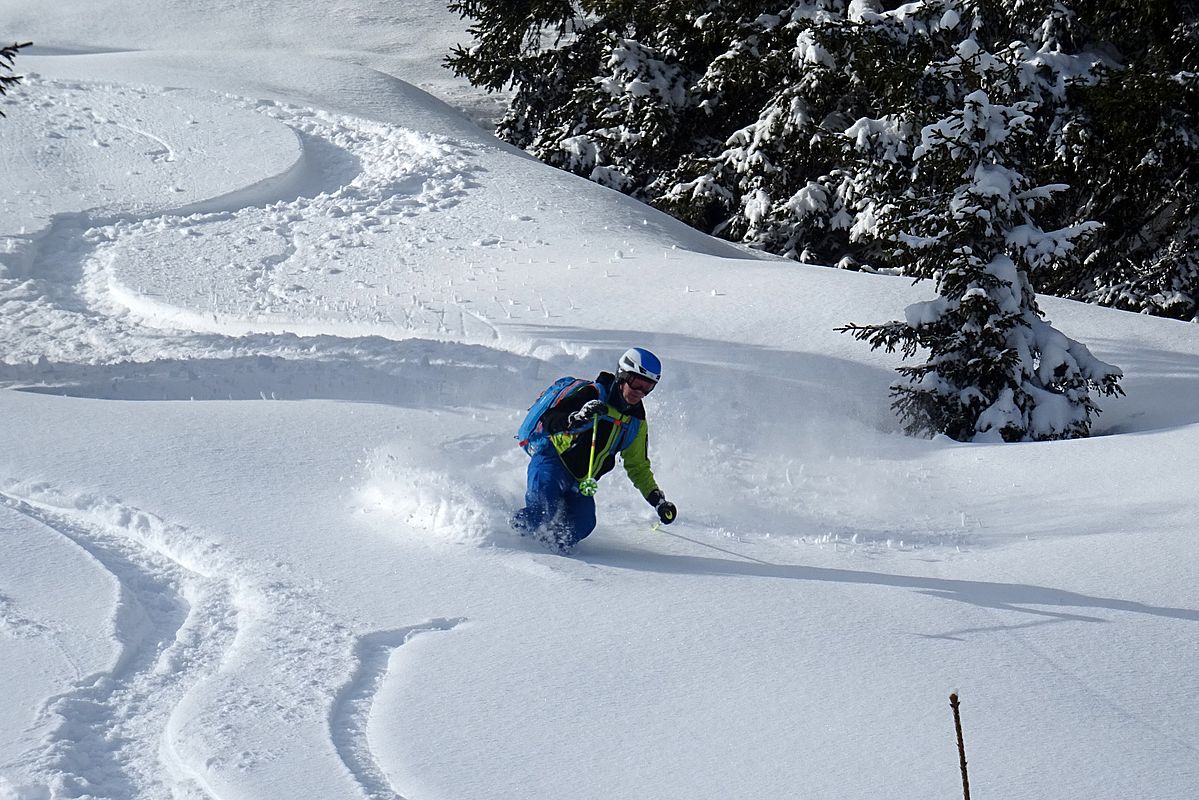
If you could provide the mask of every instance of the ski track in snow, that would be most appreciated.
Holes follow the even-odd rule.
[[[252,748],[244,732],[267,716],[294,727],[325,728],[336,753],[327,767],[335,776],[337,758],[358,787],[346,786],[346,795],[362,793],[371,798],[403,798],[391,788],[368,740],[367,725],[374,698],[387,675],[390,654],[418,633],[453,630],[464,618],[438,618],[396,630],[354,635],[347,625],[323,613],[312,595],[285,581],[231,560],[219,547],[179,527],[106,497],[64,495],[47,486],[9,482],[0,493],[0,501],[84,549],[120,583],[120,599],[114,613],[121,654],[109,672],[81,677],[71,689],[46,700],[41,714],[57,721],[43,747],[22,757],[21,764],[56,797],[138,798],[142,800],[218,800],[221,769],[236,776],[281,754]],[[35,622],[16,618],[0,603],[10,634],[19,635]],[[203,683],[210,691],[205,702],[187,704],[188,694]],[[249,653],[251,680],[234,662]],[[302,796],[305,786],[295,785],[290,796]],[[309,665],[296,675],[295,664]]]
[[[388,662],[394,651],[419,634],[432,631],[449,631],[466,620],[462,618],[449,619],[435,619],[421,625],[370,634],[360,638],[353,650],[359,667],[335,704],[331,716],[331,727],[334,743],[341,758],[370,800],[404,800],[404,796],[395,789],[378,762],[369,741],[367,728],[374,699],[388,674]]]
[[[234,350],[236,337],[249,333],[356,333],[348,339],[364,339],[381,332],[489,342],[498,336],[486,320],[456,304],[431,302],[412,294],[411,303],[361,309],[330,299],[353,278],[338,265],[405,220],[454,207],[474,186],[471,151],[451,141],[395,126],[262,101],[225,97],[222,101],[258,112],[293,131],[303,150],[300,162],[287,175],[185,208],[140,215],[86,210],[53,214],[46,229],[31,235],[8,232],[7,249],[24,249],[0,280],[0,307],[17,335],[7,342],[7,362],[53,361],[106,363],[209,352],[215,356]],[[212,296],[185,296],[186,307],[154,299],[193,277],[187,265],[199,262],[214,273],[201,291]],[[74,127],[85,129],[99,124],[86,99],[74,99]],[[134,264],[134,274],[162,282],[161,286],[124,286],[118,264]],[[396,265],[397,285],[382,287],[386,296],[403,291],[404,265]],[[230,296],[219,295],[225,277],[234,290]],[[144,269],[147,264],[172,265],[177,269]],[[196,310],[210,298],[211,313]],[[398,307],[405,319],[393,318]]]
[[[166,753],[162,740],[172,711],[191,686],[216,670],[236,633],[238,615],[229,580],[188,567],[186,557],[173,556],[154,540],[164,532],[161,521],[132,509],[77,502],[75,510],[66,511],[6,492],[0,493],[9,506],[80,546],[117,579],[120,589],[115,626],[122,648],[118,661],[108,673],[81,677],[72,689],[45,701],[42,713],[59,721],[44,749],[30,759],[31,765],[57,796],[210,798],[199,786],[183,777],[181,764],[157,764]],[[112,520],[105,524],[91,519],[98,510]]]

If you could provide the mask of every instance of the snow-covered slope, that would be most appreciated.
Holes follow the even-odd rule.
[[[38,40],[17,66],[31,77],[5,100],[0,165],[7,182],[0,219],[0,454],[0,681],[11,699],[0,713],[0,798],[705,798],[953,796],[960,784],[947,694],[961,692],[974,793],[1009,798],[1187,798],[1199,784],[1192,481],[1199,463],[1199,328],[1045,298],[1055,325],[1125,371],[1128,397],[1109,401],[1092,440],[988,447],[901,437],[886,405],[895,360],[833,331],[839,325],[892,318],[929,291],[906,281],[782,263],[703,236],[622,196],[543,166],[491,137],[452,107],[488,107],[435,66],[462,24],[434,3],[220,3],[62,2],[50,15],[2,0],[10,38]],[[633,343],[653,348],[667,364],[662,386],[649,399],[654,473],[681,513],[676,526],[651,529],[652,511],[618,473],[601,484],[599,529],[568,559],[544,553],[507,530],[506,515],[521,502],[525,460],[511,436],[536,392],[559,374],[593,375]]]

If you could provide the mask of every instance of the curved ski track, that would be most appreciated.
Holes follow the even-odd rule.
[[[367,726],[374,699],[388,673],[388,662],[394,651],[415,636],[426,632],[451,630],[466,619],[434,619],[425,624],[367,635],[360,638],[354,648],[358,669],[335,703],[331,716],[333,739],[342,760],[371,800],[405,800],[393,786],[376,759],[368,739]]]
[[[377,800],[404,800],[386,778],[368,738],[367,725],[374,698],[387,675],[392,652],[420,633],[453,630],[464,618],[440,618],[394,630],[357,635],[324,612],[309,594],[279,579],[254,580],[249,569],[232,563],[216,546],[147,513],[106,498],[66,498],[42,486],[11,486],[0,492],[0,501],[81,547],[117,579],[121,590],[114,621],[122,652],[110,671],[81,678],[68,690],[46,700],[41,715],[56,722],[43,748],[26,754],[18,764],[58,797],[219,800],[209,769],[223,763],[241,771],[276,754],[255,751],[237,736],[239,724],[266,711],[291,724],[325,725],[337,757],[355,783],[345,791]],[[268,675],[240,676],[234,665],[241,651],[251,651],[257,669],[265,658]],[[207,683],[217,700],[198,706],[184,702],[199,685]],[[216,742],[212,729],[219,729],[223,752],[196,754],[197,747]],[[290,669],[295,663],[325,665],[300,674]],[[269,634],[265,641],[247,633],[250,628]],[[324,721],[311,708],[328,708]]]
[[[290,264],[300,238],[330,264],[388,234],[388,222],[452,207],[471,191],[477,169],[468,146],[390,125],[275,104],[227,97],[222,101],[252,109],[293,131],[302,148],[300,163],[290,173],[196,206],[139,216],[84,210],[53,215],[45,229],[26,235],[0,235],[0,247],[19,247],[22,257],[0,265],[0,349],[0,386],[101,399],[191,400],[216,399],[326,399],[423,405],[451,385],[462,388],[455,396],[505,395],[538,362],[494,347],[498,334],[484,316],[446,299],[449,291],[386,306],[320,309],[320,280],[350,280],[340,269],[329,267],[326,275],[313,274],[308,262]],[[228,266],[211,277],[215,287],[227,278],[235,296],[249,298],[243,320],[216,310],[218,288],[213,288],[214,312],[167,307],[142,290],[121,286],[112,265],[124,259],[153,264],[199,237]],[[43,103],[72,103],[81,126],[95,115],[86,102],[70,92],[60,99],[43,87]],[[395,286],[365,286],[373,302],[405,291],[402,270]],[[249,322],[277,305],[291,321]],[[440,373],[434,380],[413,381],[412,363]],[[313,311],[342,321],[303,323]],[[241,238],[256,238],[275,244],[256,248]],[[419,279],[420,266],[407,267]]]
[[[175,708],[189,688],[216,670],[236,635],[238,613],[229,579],[196,570],[152,542],[158,520],[129,508],[117,510],[116,524],[106,525],[82,515],[27,500],[5,491],[0,497],[9,506],[83,549],[118,580],[121,595],[114,615],[122,654],[108,673],[82,677],[73,688],[46,701],[41,714],[59,720],[43,752],[31,755],[30,764],[57,796],[136,797],[210,797],[197,784],[182,777],[182,764],[166,764],[162,771],[156,768],[162,737]]]

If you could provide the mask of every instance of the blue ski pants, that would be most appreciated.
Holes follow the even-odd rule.
[[[589,535],[596,527],[595,498],[581,495],[577,481],[567,470],[555,450],[550,446],[532,456],[528,467],[525,506],[513,515],[512,526],[521,530],[536,531],[542,528],[552,530],[563,546],[570,547]]]

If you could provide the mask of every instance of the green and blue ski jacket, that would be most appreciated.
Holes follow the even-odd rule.
[[[601,372],[594,383],[582,385],[545,412],[541,419],[550,440],[567,470],[579,481],[587,477],[593,433],[592,422],[575,429],[569,429],[568,417],[591,400],[604,399],[596,384],[603,385],[608,407],[595,422],[595,464],[593,478],[598,478],[614,468],[616,455],[620,454],[624,468],[634,486],[647,498],[658,489],[648,456],[648,428],[643,403],[630,406],[624,402],[612,373]]]

